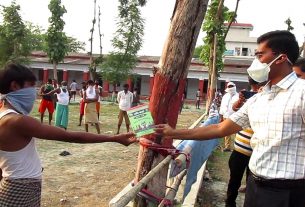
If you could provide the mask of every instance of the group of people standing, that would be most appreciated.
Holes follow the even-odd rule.
[[[40,102],[39,109],[41,119],[41,123],[43,123],[43,118],[46,110],[48,110],[49,116],[49,126],[52,120],[54,111],[55,111],[55,125],[62,128],[67,129],[68,123],[69,108],[68,106],[72,98],[75,102],[75,98],[77,91],[77,84],[75,80],[73,80],[70,86],[70,91],[68,88],[66,81],[62,81],[60,85],[54,84],[54,80],[49,79],[40,89],[39,94],[42,98]],[[87,133],[89,130],[89,125],[95,126],[97,133],[100,134],[100,127],[99,123],[101,103],[102,89],[98,81],[89,80],[86,82],[82,82],[81,85],[82,88],[79,90],[80,100],[80,109],[79,122],[78,126],[81,126],[84,118],[85,129]],[[129,91],[129,87],[128,83],[123,85],[123,90],[118,93],[116,100],[119,106],[118,125],[116,134],[119,134],[122,122],[124,118],[125,121],[127,132],[129,132],[130,126],[130,122],[127,113],[128,109],[137,105],[141,102],[136,88],[133,93]]]

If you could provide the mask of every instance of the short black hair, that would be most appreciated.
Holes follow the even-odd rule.
[[[10,86],[13,81],[15,81],[20,87],[24,87],[24,83],[27,81],[34,82],[37,80],[35,76],[31,70],[27,67],[23,65],[19,64],[11,63],[6,65],[5,65],[3,69],[1,70],[0,71],[0,93],[2,94],[6,94],[10,92]]]
[[[127,83],[123,85],[123,88],[129,88],[129,83],[128,85]]]
[[[303,73],[304,71],[305,73],[305,58],[301,58],[297,59],[297,60],[294,65],[295,66],[299,67]]]
[[[52,84],[52,79],[48,79],[47,83],[50,84]]]
[[[275,30],[277,31],[272,31],[264,34],[260,36],[257,40],[258,45],[259,44],[263,42],[267,42],[267,47],[271,48],[273,52],[280,54],[286,54],[292,64],[294,64],[299,56],[299,47],[295,37],[292,33],[286,30]]]
[[[87,84],[90,85],[94,84],[94,81],[93,80],[89,80],[88,79]]]

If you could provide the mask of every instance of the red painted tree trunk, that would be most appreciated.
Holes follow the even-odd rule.
[[[154,84],[150,101],[149,107],[155,122],[155,124],[166,123],[173,127],[176,127],[179,111],[181,104],[182,96],[186,83],[187,75],[193,52],[207,7],[208,0],[177,0],[176,3],[173,14],[169,34],[164,46],[161,58],[158,65],[155,69],[156,73],[154,77]],[[140,180],[156,165],[165,158],[161,155],[141,146],[139,152],[139,158],[135,180],[136,182]],[[148,185],[147,188],[157,196],[162,197],[165,195],[167,174],[168,168],[161,171]],[[165,146],[172,146],[172,140],[162,140],[151,135],[144,138],[152,140]],[[140,198],[136,198],[134,206],[140,207],[147,206],[147,202]]]

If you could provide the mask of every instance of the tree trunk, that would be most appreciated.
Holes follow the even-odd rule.
[[[57,70],[57,65],[54,61],[53,66],[53,78],[58,81]]]
[[[217,33],[213,33],[213,42],[210,46],[211,50],[210,48],[209,68],[209,73],[208,86],[207,95],[206,108],[206,112],[208,112],[211,104],[214,98],[216,86],[217,84],[217,79],[218,71],[216,67],[217,55]],[[214,21],[217,22],[220,20],[222,13],[223,6],[224,2],[224,0],[220,0],[218,6],[217,12]],[[237,0],[237,5],[235,11],[235,16],[237,11],[239,0]]]
[[[168,37],[163,48],[163,52],[158,65],[155,69],[156,73],[154,77],[154,84],[149,106],[151,112],[154,119],[155,124],[168,123],[171,127],[176,127],[177,120],[181,103],[182,97],[186,84],[187,75],[192,56],[207,7],[208,3],[208,0],[177,0],[176,3],[169,32]],[[165,158],[161,155],[141,146],[139,152],[139,158],[135,180],[136,182],[140,180],[158,163]],[[148,184],[147,188],[157,196],[164,197],[166,188],[166,183],[168,167],[167,167]],[[161,140],[161,138],[152,135],[144,137],[168,147],[172,146],[172,140]],[[140,207],[147,206],[147,202],[140,198],[136,198],[134,206]]]
[[[217,36],[218,35],[214,34],[213,42],[213,46],[212,62],[212,67],[209,73],[210,73],[208,83],[209,83],[207,95],[206,107],[206,111],[207,113],[209,109],[213,100],[214,100],[216,86],[217,84],[217,73],[216,62],[217,40]]]

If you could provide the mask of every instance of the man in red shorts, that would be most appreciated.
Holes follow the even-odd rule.
[[[54,90],[54,88],[52,84],[52,80],[50,78],[47,83],[40,88],[40,94],[42,97],[42,99],[40,103],[39,110],[41,117],[40,115],[41,121],[41,123],[43,123],[43,119],[46,109],[48,109],[49,117],[49,125],[51,125],[52,117],[54,110],[54,106],[53,99],[52,95],[45,95],[48,93],[53,90]]]
[[[84,99],[84,94],[87,88],[87,84],[86,82],[82,82],[82,88],[79,92],[80,97],[81,95],[80,106],[80,112],[79,121],[79,125],[77,126],[81,126],[83,117],[84,115],[84,110],[85,106]]]
[[[95,88],[98,92],[99,96],[98,94],[98,101],[96,103],[96,110],[98,118],[99,121],[100,113],[101,97],[102,95],[102,88],[99,84],[99,81],[97,80],[95,80]]]

